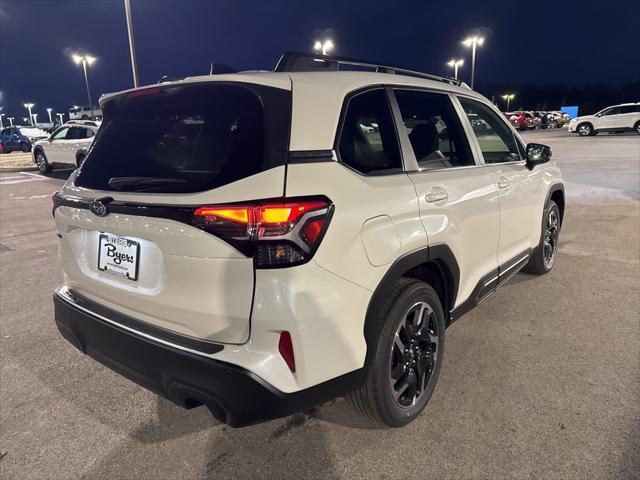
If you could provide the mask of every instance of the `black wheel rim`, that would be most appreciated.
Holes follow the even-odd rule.
[[[394,399],[398,405],[404,408],[414,406],[424,393],[429,390],[438,357],[439,331],[437,320],[434,312],[430,305],[425,302],[417,302],[405,314],[396,331],[391,354],[390,382]]]
[[[547,222],[544,235],[543,246],[544,263],[546,268],[550,268],[554,264],[557,249],[557,245],[559,233],[559,219],[557,210],[553,209],[549,211],[547,218]]]

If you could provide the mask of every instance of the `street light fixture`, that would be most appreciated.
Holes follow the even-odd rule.
[[[472,48],[472,61],[471,84],[471,88],[474,89],[475,72],[475,68],[476,50],[477,46],[481,46],[484,42],[484,37],[478,36],[472,36],[467,38],[462,42],[464,46]]]
[[[463,59],[455,60],[457,59],[453,59],[447,63],[448,66],[454,68],[454,78],[458,80],[458,71],[459,67],[463,65],[464,61]]]
[[[506,94],[502,95],[502,97],[507,103],[507,107],[506,111],[508,112],[509,111],[510,101],[514,99],[515,98],[515,94]]]
[[[27,119],[28,121],[27,117],[22,117],[23,123],[27,123]]]
[[[51,124],[53,123],[52,118],[52,114],[53,108],[48,107],[46,110],[48,114],[49,119],[49,123]]]
[[[14,117],[7,117],[8,121],[9,119],[10,125],[11,126],[13,126],[13,123]]]
[[[64,122],[64,118],[63,120],[64,113],[57,113],[55,114],[59,117],[60,121],[61,126]]]
[[[24,106],[27,110],[28,108],[29,116],[29,121],[31,125],[32,126],[33,126],[32,121],[32,108],[36,105],[33,103],[25,103]],[[27,119],[24,116],[22,120],[26,122]]]
[[[314,43],[314,47],[313,47],[315,51],[319,51],[324,55],[328,55],[330,51],[334,48],[334,44],[331,39],[327,39],[323,41],[317,41]]]
[[[91,118],[94,119],[93,108],[89,85],[87,70],[87,65],[91,66],[96,60],[96,58],[89,55],[83,55],[73,54],[72,57],[73,61],[78,65],[82,64],[83,68],[88,100],[91,113]]]

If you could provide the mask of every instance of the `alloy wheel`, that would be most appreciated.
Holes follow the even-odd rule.
[[[557,210],[551,209],[548,214],[543,243],[543,254],[544,264],[547,269],[550,269],[553,265],[556,256],[559,233],[559,218]]]
[[[412,407],[429,388],[438,359],[439,329],[436,317],[433,309],[427,302],[417,302],[405,314],[396,331],[391,354],[390,382],[395,402],[402,407]]]
[[[578,133],[581,135],[585,136],[590,135],[591,131],[591,127],[589,125],[583,124],[578,127]]]
[[[45,172],[47,166],[46,161],[44,155],[40,152],[38,152],[36,156],[36,163],[38,167],[38,168],[41,172]]]

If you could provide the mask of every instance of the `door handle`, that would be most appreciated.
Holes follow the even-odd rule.
[[[428,203],[436,203],[440,202],[445,203],[448,199],[448,195],[447,191],[440,187],[433,187],[430,192],[425,195],[425,201]]]
[[[506,177],[502,176],[503,177],[500,177],[497,183],[497,187],[500,189],[505,189],[509,188],[510,184],[510,182]]]

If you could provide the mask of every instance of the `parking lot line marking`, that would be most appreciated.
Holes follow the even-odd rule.
[[[23,183],[28,182],[40,181],[47,180],[45,177],[39,178],[25,178],[23,177],[22,179],[16,180],[3,181],[3,179],[0,179],[0,185],[6,185]]]
[[[22,172],[21,170],[20,174],[25,175],[46,179],[49,177],[46,177],[40,174],[38,174],[27,172]]]
[[[25,177],[17,176],[10,176],[6,177],[0,177],[0,180],[6,180],[21,179]]]

